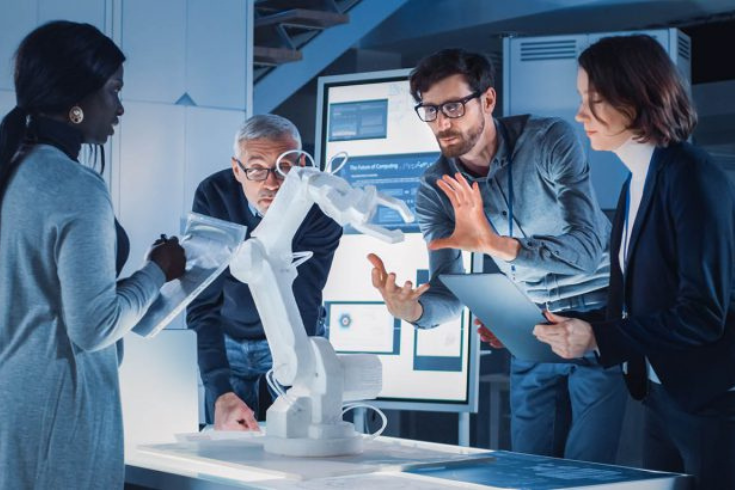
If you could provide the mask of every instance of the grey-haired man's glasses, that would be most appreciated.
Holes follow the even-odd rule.
[[[294,165],[293,163],[281,161],[278,169],[276,166],[270,167],[255,166],[249,167],[245,167],[243,163],[238,159],[233,157],[233,159],[244,173],[247,179],[253,181],[264,181],[268,179],[269,173],[273,173],[275,178],[282,181]]]
[[[414,109],[421,120],[425,122],[434,122],[437,118],[440,110],[446,118],[457,118],[462,117],[465,113],[465,105],[472,99],[480,97],[482,93],[481,91],[476,91],[469,95],[458,100],[445,102],[439,105],[420,103],[416,105]]]

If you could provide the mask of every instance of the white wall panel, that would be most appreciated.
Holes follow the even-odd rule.
[[[104,32],[106,11],[108,1],[102,0],[76,0],[72,2],[65,0],[34,0],[30,1],[8,0],[0,0],[0,89],[13,89],[13,56],[22,39],[37,26],[52,20],[67,20],[90,23]]]
[[[186,0],[158,0],[154,2],[143,0],[124,0],[122,11],[122,48],[127,57],[125,95],[128,100],[174,103],[185,93],[186,25]]]
[[[0,89],[13,90],[13,57],[21,40],[37,25],[38,8],[37,1],[0,0]]]
[[[157,104],[126,102],[126,113],[121,121],[119,140],[121,147],[118,173],[120,181],[116,187],[119,194],[118,218],[127,231],[131,241],[131,254],[125,270],[127,274],[138,268],[147,249],[161,233],[178,235],[183,195],[183,184],[185,154],[184,107]]]
[[[0,122],[10,110],[13,109],[16,104],[15,93],[11,90],[0,90]]]
[[[52,20],[65,20],[88,23],[93,25],[104,32],[105,28],[105,16],[106,2],[103,0],[38,0],[38,23],[39,25]]]
[[[144,444],[175,442],[177,434],[197,432],[198,428],[198,407],[196,334],[192,331],[164,331],[152,339],[131,335],[126,336],[124,360],[120,368],[120,391],[124,425],[126,458],[136,457],[137,445]]]
[[[245,119],[245,113],[241,111],[233,111],[187,107],[186,112],[186,167],[184,179],[184,185],[182,213],[190,212],[194,194],[199,183],[205,178],[215,172],[230,167],[230,158],[232,158],[234,137],[239,127]]]
[[[219,0],[215,2],[208,0],[188,0],[187,29],[186,90],[198,106],[238,109],[245,109],[246,81],[246,16],[246,3],[241,0]]]

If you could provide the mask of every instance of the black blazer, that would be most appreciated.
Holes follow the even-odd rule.
[[[701,150],[686,142],[654,150],[641,202],[629,242],[627,273],[624,279],[618,260],[625,217],[628,182],[623,187],[613,224],[611,239],[611,274],[606,321],[592,323],[600,354],[600,361],[605,367],[629,361],[628,388],[634,397],[640,399],[646,394],[647,381],[643,364],[643,356],[647,357],[667,391],[685,410],[696,412],[735,385],[735,297],[733,293],[735,277],[735,192],[725,173]],[[627,304],[628,318],[622,319],[623,301]]]

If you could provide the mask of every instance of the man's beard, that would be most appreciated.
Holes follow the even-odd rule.
[[[484,117],[476,128],[470,128],[465,136],[461,132],[450,130],[436,134],[437,141],[439,144],[443,156],[447,158],[457,158],[469,152],[476,144],[484,130],[485,124]],[[458,142],[449,147],[442,146],[440,139],[447,137],[456,137],[460,140]]]

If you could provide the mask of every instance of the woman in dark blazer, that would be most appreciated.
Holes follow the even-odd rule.
[[[578,90],[582,100],[576,119],[582,124],[594,150],[614,152],[632,173],[621,191],[611,237],[611,277],[608,306],[603,320],[568,318],[547,314],[550,325],[537,325],[534,334],[564,358],[573,358],[595,349],[603,366],[622,365],[631,395],[645,404],[644,465],[651,469],[694,474],[699,489],[735,489],[735,256],[735,193],[726,175],[705,152],[686,142],[696,123],[696,114],[675,68],[662,47],[651,37],[638,35],[604,38],[586,49],[579,57]]]

